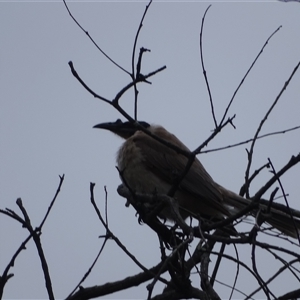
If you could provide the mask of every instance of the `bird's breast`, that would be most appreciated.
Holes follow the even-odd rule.
[[[156,192],[159,193],[167,193],[170,188],[170,184],[164,182],[148,169],[145,163],[145,158],[140,148],[136,146],[133,139],[129,138],[120,148],[117,154],[117,162],[120,173],[120,177],[124,184],[129,186],[135,192],[151,194]]]

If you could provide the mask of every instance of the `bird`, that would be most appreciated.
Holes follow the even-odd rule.
[[[136,193],[147,194],[167,194],[186,167],[189,158],[183,154],[192,152],[173,134],[160,125],[151,125],[145,121],[133,122],[128,121],[124,122],[119,119],[117,121],[97,124],[94,128],[107,130],[126,140],[118,150],[116,160],[121,179],[126,186],[132,191]],[[183,219],[198,216],[207,220],[222,220],[233,215],[249,205],[253,200],[242,197],[218,184],[213,179],[205,169],[199,159],[196,156],[190,168],[179,184],[175,192],[174,197],[179,209],[180,215]],[[300,212],[292,209],[293,215],[283,210],[284,205],[276,203],[272,203],[271,208],[271,215],[267,220],[268,223],[282,233],[291,237],[299,239],[300,227]],[[174,221],[174,215],[169,207],[164,207],[158,217]],[[267,209],[269,201],[261,199],[259,208],[263,210]],[[257,209],[251,212],[254,217],[258,213]],[[165,143],[171,144],[176,147],[171,147]],[[154,136],[161,140],[154,139]],[[140,130],[142,126],[145,130]],[[147,130],[150,134],[143,131]],[[176,151],[176,148],[182,151]],[[162,139],[166,143],[161,142]]]

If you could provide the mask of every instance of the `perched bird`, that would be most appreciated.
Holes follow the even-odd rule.
[[[126,140],[120,148],[117,154],[117,164],[121,174],[121,178],[124,182],[132,191],[140,193],[151,194],[157,193],[162,194],[167,194],[180,174],[182,173],[186,166],[188,158],[158,141],[149,135],[140,130],[134,123],[128,122],[122,122],[119,118],[116,122],[102,123],[94,126],[94,128],[106,129],[116,134]],[[174,196],[177,202],[181,216],[184,220],[189,216],[199,216],[207,219],[216,220],[220,220],[231,215],[244,208],[251,203],[251,200],[242,197],[226,189],[215,182],[205,169],[199,160],[196,157],[189,170],[178,186]],[[270,224],[283,233],[295,238],[297,238],[300,231],[300,211],[293,210],[293,218],[287,213],[282,211],[283,205],[272,203],[271,216],[268,220]],[[145,122],[138,123],[156,136],[172,144],[185,151],[190,152],[188,148],[174,135],[161,126],[151,125]],[[170,209],[164,208],[160,214],[163,218],[173,219]],[[262,199],[260,203],[261,208],[267,208],[268,201]],[[258,212],[251,212],[254,214]]]

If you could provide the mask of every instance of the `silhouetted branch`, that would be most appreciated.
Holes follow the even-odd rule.
[[[252,268],[256,275],[257,280],[261,288],[264,292],[268,300],[271,300],[270,295],[271,293],[272,297],[277,298],[271,292],[268,287],[265,283],[263,279],[261,277],[257,269],[256,258],[256,238],[259,227],[258,226],[253,228],[255,232],[255,233],[253,236],[253,241],[251,253]]]
[[[71,61],[69,61],[69,65],[72,73],[74,77],[78,80],[85,89],[96,98],[97,98],[105,102],[110,104],[111,101],[97,94],[90,88],[87,85],[81,78],[78,74],[74,67],[73,62]]]
[[[295,259],[286,264],[279,269],[276,273],[267,280],[265,282],[266,285],[270,284],[276,277],[288,268],[293,264],[300,261],[297,260],[299,259]],[[256,289],[250,294],[245,298],[245,300],[249,299],[262,289],[262,287],[261,286]],[[276,257],[279,258],[279,256]]]
[[[32,237],[32,234],[30,234],[21,244],[17,250],[12,257],[10,261],[2,274],[2,276],[0,276],[0,299],[2,299],[4,288],[8,280],[14,276],[15,275],[11,273],[11,274],[8,273],[11,267],[12,268],[14,266],[16,258],[20,253],[21,251],[26,249],[26,245]]]
[[[257,241],[256,242],[256,246],[258,246],[262,248],[263,249],[272,249],[280,252],[283,253],[287,254],[296,258],[300,261],[300,254],[297,253],[290,250],[289,249],[278,246],[273,245],[269,243],[265,243]]]
[[[50,204],[50,206],[49,206],[45,216],[44,217],[41,223],[38,228],[40,230],[41,230],[45,222],[48,217],[53,206],[56,200],[58,195],[60,192],[60,190],[64,180],[64,173],[63,175],[58,177],[60,177],[60,180],[59,185],[53,199]]]
[[[151,296],[155,285],[158,280],[160,275],[168,268],[169,262],[170,264],[176,254],[184,247],[192,242],[192,237],[189,237],[183,241],[174,249],[173,250],[171,254],[164,260],[161,268],[157,273],[152,282],[147,286],[148,294],[148,299],[151,299]]]
[[[236,272],[234,281],[233,285],[231,289],[231,293],[229,299],[232,299],[233,294],[236,289],[236,287],[237,281],[239,276],[240,266],[238,263],[236,266]],[[239,260],[239,256],[238,251],[236,245],[233,244],[233,247],[235,251],[236,255],[236,259]]]
[[[224,121],[230,108],[237,93],[240,88],[244,82],[244,81],[248,75],[258,59],[264,50],[271,38],[280,30],[282,26],[279,26],[269,37],[266,41],[265,43],[258,54],[242,79],[240,83],[234,92],[232,97],[225,111],[221,121],[220,123],[221,125]]]
[[[204,292],[194,287],[190,286],[189,288],[183,291],[179,291],[175,290],[165,292],[159,295],[153,297],[149,300],[166,300],[193,299],[208,300],[207,294]]]
[[[18,198],[16,202],[23,214],[24,218],[24,224],[30,233],[31,234],[36,246],[40,259],[44,276],[45,280],[45,283],[48,294],[50,300],[54,300],[55,298],[53,293],[51,279],[49,271],[48,266],[44,253],[40,239],[40,233],[36,232],[32,227],[31,222],[26,210],[23,205],[22,202],[21,198]]]
[[[250,267],[248,267],[248,265],[241,261],[236,259],[233,257],[227,254],[223,253],[222,256],[227,259],[227,260],[232,261],[236,264],[239,264],[241,266],[251,274],[258,282],[259,284],[259,279],[253,270],[252,271]],[[211,254],[215,255],[219,255],[219,253],[217,252],[211,251]]]
[[[212,115],[215,127],[216,129],[218,126],[215,114],[213,101],[211,92],[209,84],[206,70],[204,65],[203,50],[203,41],[202,34],[203,36],[204,23],[206,15],[211,5],[209,5],[205,11],[205,12],[202,18],[200,33],[200,54],[202,70],[204,77],[207,89],[209,96],[210,103]]]
[[[225,249],[226,245],[225,243],[222,243],[220,249],[220,255],[217,258],[217,260],[215,264],[214,269],[211,276],[210,281],[210,285],[213,286],[217,275],[217,273],[219,269],[222,258],[222,255],[221,254],[223,254]]]
[[[120,99],[126,91],[127,91],[137,83],[142,82],[146,82],[146,78],[147,79],[166,69],[166,66],[163,66],[151,72],[146,75],[141,75],[136,78],[133,80],[118,92],[114,99],[110,102],[113,102],[111,103],[117,110],[118,104],[118,103]],[[148,81],[147,83],[149,83]]]
[[[127,256],[133,260],[135,264],[141,268],[145,273],[146,271],[147,273],[148,269],[140,263],[132,253],[128,251],[126,247],[113,233],[109,228],[107,223],[105,222],[95,201],[94,196],[94,188],[95,184],[94,183],[90,183],[91,202],[96,212],[99,219],[106,230],[106,237],[112,239],[124,252]],[[168,283],[163,278],[159,277],[159,280],[165,283]]]
[[[144,20],[148,10],[152,2],[152,0],[150,0],[148,4],[146,7],[138,27],[134,41],[132,53],[132,72],[131,76],[133,81],[141,75],[141,64],[143,52],[151,51],[142,47],[140,50],[140,53],[136,67],[136,75],[135,72],[135,55],[137,44],[138,38],[143,25]],[[137,102],[138,92],[136,84],[134,84],[134,116],[135,122],[137,119]]]
[[[300,162],[300,153],[296,156],[292,156],[288,163],[279,171],[278,171],[276,175],[275,175],[255,194],[253,198],[258,199],[260,199],[265,192],[277,181],[277,178],[279,178],[287,171],[295,165]],[[282,208],[285,206],[281,206]],[[294,216],[294,211],[293,214]]]
[[[41,244],[40,239],[41,230],[44,224],[47,219],[60,191],[62,185],[64,180],[64,174],[60,178],[60,182],[54,197],[50,204],[46,213],[44,217],[39,226],[33,229],[30,219],[26,210],[23,206],[22,201],[19,197],[16,202],[24,216],[24,220],[16,213],[12,210],[7,208],[5,211],[0,208],[0,213],[4,214],[17,221],[21,223],[23,228],[27,228],[30,233],[28,237],[23,241],[17,250],[14,254],[11,259],[0,278],[0,300],[2,298],[4,287],[6,283],[14,274],[8,274],[9,270],[14,266],[16,259],[21,252],[21,251],[26,249],[26,245],[32,237],[33,238],[37,248],[40,258],[45,279],[46,288],[50,299],[54,299],[52,288],[51,280],[47,264]]]
[[[201,153],[202,148],[203,148],[208,145],[208,144],[223,128],[229,124],[233,126],[234,128],[233,121],[236,116],[235,113],[232,117],[228,118],[226,122],[224,123],[223,123],[216,128],[214,130],[212,134],[199,146],[193,151],[196,155],[197,154]]]
[[[300,245],[300,237],[299,232],[296,225],[295,221],[293,217],[293,215],[286,197],[285,194],[283,186],[281,182],[280,178],[276,172],[272,162],[269,157],[268,159],[269,163],[272,169],[273,173],[276,178],[276,179],[280,186],[281,191],[285,201],[286,206],[289,212],[289,214],[293,223],[298,240],[298,241]]]
[[[300,61],[298,63],[285,83],[281,90],[277,96],[269,109],[262,120],[261,121],[254,136],[252,143],[248,152],[248,162],[247,167],[245,173],[245,184],[246,196],[249,197],[249,177],[250,169],[252,162],[253,152],[256,141],[259,134],[263,126],[271,112],[278,102],[281,96],[289,84],[300,65]]]
[[[73,15],[70,10],[65,0],[63,0],[65,6],[70,16],[77,25],[88,37],[100,52],[110,61],[116,66],[123,71],[129,75],[130,75],[130,73],[122,67],[107,55],[98,45],[90,35],[80,24]]]
[[[160,269],[163,263],[160,263],[154,267],[132,276],[127,277],[121,280],[110,283],[102,284],[104,285],[90,287],[86,288],[81,287],[78,292],[72,295],[68,300],[75,300],[90,299],[110,294],[132,287],[140,285],[142,283],[152,279],[155,275]]]
[[[300,289],[296,289],[296,290],[289,292],[277,298],[277,300],[295,300],[300,298]]]
[[[251,138],[244,141],[237,143],[229,145],[222,147],[205,150],[201,151],[201,153],[208,153],[222,150],[229,149],[243,145],[253,141],[255,139]],[[256,140],[264,138],[270,136],[274,135],[283,134],[287,132],[296,130],[300,129],[300,126],[296,126],[296,127],[291,128],[275,132],[268,133],[257,137]]]
[[[92,264],[79,282],[70,294],[68,295],[67,300],[72,298],[72,296],[79,287],[80,289],[80,287],[84,281],[85,281],[92,271],[102,252],[103,251],[107,241],[108,241],[109,237],[105,236],[105,238],[101,247],[97,255]]]
[[[99,219],[106,230],[106,237],[114,240],[119,247],[143,270],[145,271],[148,269],[142,265],[127,249],[120,241],[112,232],[109,228],[107,224],[104,220],[96,203],[94,197],[94,189],[95,183],[90,183],[90,189],[91,197],[90,199],[93,206],[96,212]]]

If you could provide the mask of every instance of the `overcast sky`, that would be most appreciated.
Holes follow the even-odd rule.
[[[105,233],[89,200],[89,182],[96,182],[95,192],[98,206],[104,212],[104,185],[108,191],[108,214],[111,229],[134,255],[148,268],[159,262],[160,254],[157,236],[145,225],[139,225],[133,209],[124,207],[125,201],[115,191],[120,182],[115,165],[115,155],[122,141],[108,132],[92,129],[96,123],[116,120],[122,116],[113,108],[90,95],[71,74],[68,63],[71,59],[78,73],[94,91],[111,100],[119,90],[130,81],[129,76],[112,65],[95,47],[69,16],[62,1],[0,2],[0,77],[1,108],[0,113],[0,205],[2,209],[8,207],[19,213],[15,200],[21,197],[35,227],[40,223],[57,189],[60,175],[65,174],[65,180],[55,205],[44,227],[42,241],[49,266],[56,298],[64,298],[76,285],[92,263],[102,243],[98,236]],[[238,93],[228,116],[236,115],[234,122],[236,130],[229,126],[209,145],[209,149],[235,143],[252,137],[259,123],[300,59],[300,4],[269,1],[219,1],[169,2],[154,1],[145,19],[138,45],[152,50],[144,55],[142,73],[148,73],[166,64],[167,69],[151,78],[152,85],[144,84],[139,85],[139,119],[162,125],[175,134],[192,150],[209,136],[214,127],[199,58],[199,29],[205,9],[212,3],[206,19],[203,37],[204,47],[204,58],[218,120],[239,83],[268,37],[282,24],[281,29],[271,40]],[[91,35],[101,48],[123,67],[130,71],[133,40],[147,2],[97,2],[70,2],[69,7],[78,21]],[[43,299],[47,297],[44,281],[35,245],[31,242],[18,258],[12,271],[15,275],[7,284],[4,294],[4,299]],[[243,182],[247,159],[245,145],[229,150],[199,156],[208,171],[216,181],[237,193]],[[84,286],[98,285],[134,274],[141,270],[110,240],[107,246]],[[252,171],[266,163],[269,156],[278,171],[291,157],[299,153],[300,145],[299,130],[261,140],[256,147]],[[300,125],[300,72],[298,71],[263,128],[262,133],[281,130]],[[18,223],[0,214],[0,275],[18,247],[28,234]],[[299,165],[282,178],[291,206],[300,209]],[[262,253],[257,257],[262,275],[266,280],[270,275],[268,269],[282,266],[269,255]],[[295,280],[285,275],[272,285],[277,295],[300,286]],[[234,265],[223,261],[219,279],[228,284],[233,285],[235,273]],[[247,272],[241,271],[237,287],[247,293],[254,289],[256,283]],[[144,286],[111,296],[111,298],[145,298],[148,294]],[[250,187],[252,195],[272,176],[265,170]],[[129,114],[133,114],[133,92],[127,92],[120,102]],[[230,289],[216,283],[216,290],[223,299],[229,297]],[[240,253],[246,260],[250,258],[250,248],[240,247]],[[233,247],[228,247],[228,254],[233,255]],[[239,293],[234,293],[234,298],[243,298]]]

